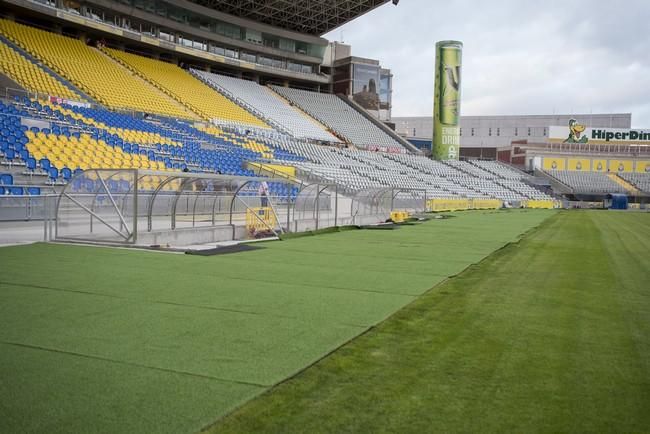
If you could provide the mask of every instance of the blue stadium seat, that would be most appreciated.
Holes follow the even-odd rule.
[[[31,171],[33,171],[36,169],[37,165],[35,158],[29,157],[25,160],[26,166],[26,168]]]
[[[53,167],[50,167],[48,171],[48,175],[50,180],[55,181],[57,180],[59,176],[59,172],[57,168]]]
[[[13,176],[10,174],[0,174],[0,184],[7,186],[9,186],[13,185]]]
[[[72,176],[72,172],[70,168],[65,167],[61,169],[61,175],[66,182],[70,180]]]

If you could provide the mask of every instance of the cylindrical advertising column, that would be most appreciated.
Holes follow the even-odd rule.
[[[434,86],[434,123],[432,155],[435,160],[458,159],[460,148],[460,97],[462,54],[462,42],[456,41],[441,41],[436,43],[435,79]]]

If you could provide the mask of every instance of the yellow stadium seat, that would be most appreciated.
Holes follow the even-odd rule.
[[[95,48],[90,47],[80,40],[71,38],[26,26],[0,18],[0,33],[45,63],[49,67],[69,80],[80,89],[99,102],[111,108],[118,109],[123,108],[148,113],[155,113],[178,118],[197,119],[197,116],[169,97],[144,81],[134,76],[126,69]],[[75,99],[81,99],[77,96],[70,96]]]
[[[105,48],[105,52],[162,90],[170,94],[178,101],[202,117],[206,120],[217,119],[232,121],[261,128],[269,128],[265,123],[215,90],[205,84],[181,68],[173,64],[132,54],[117,50]]]
[[[42,93],[63,98],[82,101],[81,96],[76,93],[38,66],[26,59],[19,53],[0,41],[0,70],[11,78],[16,82],[29,91]],[[29,139],[33,138],[28,135]]]
[[[253,140],[248,140],[241,143],[234,139],[234,135],[229,133],[225,133],[219,128],[211,126],[207,127],[203,126],[199,126],[198,129],[209,134],[222,139],[235,145],[240,146],[252,150],[261,154],[264,158],[268,158],[270,159],[274,158],[272,149],[266,146],[265,144],[257,142]]]
[[[49,145],[39,145],[38,153],[34,152],[38,143],[42,140],[35,136],[27,143],[26,147],[36,158],[48,158],[53,166],[60,170],[65,167],[72,169],[80,168],[84,170],[91,168],[106,168],[110,169],[125,168],[139,168],[160,167],[158,163],[150,160],[144,155],[125,153],[121,148],[109,146],[105,141],[92,139],[89,135],[83,133],[78,141],[75,137],[58,136],[54,138],[43,137]],[[164,163],[160,170],[165,170]]]

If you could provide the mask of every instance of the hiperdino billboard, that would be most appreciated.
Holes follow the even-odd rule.
[[[650,145],[650,131],[637,129],[603,128],[599,127],[589,128],[572,118],[567,126],[551,126],[549,129],[549,142],[560,143],[616,144],[629,144]]]
[[[462,43],[458,41],[441,41],[436,43],[435,79],[434,86],[434,125],[432,155],[434,159],[439,160],[458,159],[460,144],[460,95],[462,56]]]

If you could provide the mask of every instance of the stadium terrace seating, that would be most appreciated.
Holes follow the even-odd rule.
[[[28,173],[46,173],[52,182],[69,182],[74,171],[92,168],[150,168],[160,170],[183,170],[253,176],[254,172],[246,167],[247,162],[268,162],[296,167],[301,178],[316,179],[339,184],[344,192],[352,193],[369,188],[407,188],[426,192],[428,198],[494,198],[516,201],[545,196],[519,179],[502,177],[492,171],[464,162],[438,162],[412,154],[388,154],[318,145],[266,128],[247,127],[239,122],[235,127],[198,126],[174,119],[139,118],[113,112],[100,108],[89,108],[18,98],[14,103],[0,103],[0,144],[3,157],[12,164],[22,164]],[[272,194],[296,196],[297,190],[271,182],[270,189]],[[50,128],[27,128],[21,121],[31,119],[50,122]]]
[[[513,169],[509,168],[494,161],[488,163],[485,168],[481,167],[481,163],[475,162],[448,160],[446,164],[456,168],[461,172],[471,175],[470,177],[458,182],[467,185],[472,185],[473,188],[495,198],[510,201],[521,201],[530,199],[537,200],[549,200],[553,198],[520,180],[528,176]],[[491,171],[487,170],[489,167]]]
[[[362,148],[370,146],[379,146],[397,149],[403,149],[402,145],[389,136],[378,127],[367,119],[360,113],[335,95],[312,92],[276,86],[271,86],[272,89],[330,128],[338,134],[344,137],[356,146]]]
[[[186,71],[175,65],[169,63],[132,54],[117,50],[107,48],[103,50],[117,60],[139,74],[144,78],[167,93],[206,120],[210,121],[216,119],[240,124],[266,128],[266,124],[251,114],[196,78]]]
[[[29,154],[26,148],[28,141],[24,134],[28,128],[20,124],[20,119],[0,101],[0,161],[9,165],[20,164],[26,164]]]
[[[548,171],[547,173],[572,189],[574,193],[595,194],[622,193],[624,194],[628,192],[623,186],[610,179],[606,173],[594,172],[562,171]]]
[[[625,180],[641,191],[645,193],[650,193],[650,173],[621,173],[623,172],[617,174]]]
[[[79,40],[29,27],[8,20],[0,19],[0,33],[42,61],[55,71],[69,80],[80,89],[105,106],[115,109],[125,109],[148,113],[154,113],[177,118],[196,119],[195,115],[188,111],[162,92],[154,88],[96,49],[88,46]]]
[[[512,181],[484,171],[479,171],[470,162],[450,162],[442,163],[429,160],[427,158],[410,155],[397,155],[392,158],[404,160],[410,165],[424,171],[428,171],[438,176],[442,176],[461,186],[464,190],[455,190],[459,195],[469,197],[483,197],[494,198],[506,201],[522,201],[532,199],[540,199],[549,200],[551,197],[529,185],[519,181]]]
[[[471,160],[470,163],[476,166],[501,178],[504,178],[520,180],[529,177],[525,173],[501,163],[496,161],[490,160]]]
[[[336,143],[341,141],[326,131],[324,127],[320,125],[314,120],[292,107],[268,88],[260,85],[252,81],[239,79],[197,70],[191,71],[208,84],[240,101],[245,105],[255,108],[263,116],[281,127],[294,137]]]
[[[62,172],[67,181],[71,176],[66,176],[64,171],[79,168],[83,170],[90,168],[125,169],[138,168],[160,170],[166,169],[164,163],[152,161],[145,155],[126,152],[121,147],[108,145],[103,139],[99,139],[86,133],[71,133],[63,131],[62,134],[46,133],[42,131],[36,132],[31,130],[26,132],[29,141],[26,147],[36,160],[48,159],[53,167]]]
[[[240,145],[245,148],[260,154],[264,158],[273,159],[273,150],[264,144],[248,138],[241,140],[235,133],[227,133],[217,127],[209,126],[207,127],[198,127],[198,129],[223,140],[227,142]]]
[[[89,109],[73,106],[58,106],[24,98],[9,104],[0,103],[0,145],[10,153],[10,161],[16,164],[26,163],[26,169],[33,174],[48,173],[53,182],[67,181],[61,177],[72,173],[75,169],[96,168],[135,167],[169,170],[186,169],[197,172],[214,172],[244,176],[255,176],[254,172],[244,167],[246,162],[266,161],[266,157],[275,153],[285,162],[302,161],[301,157],[256,140],[243,133],[214,128],[213,135],[199,130],[187,123],[168,119],[148,121],[97,109]],[[52,124],[51,128],[41,130],[20,125],[23,118],[45,120]],[[134,134],[141,138],[143,143],[135,143],[123,138],[117,132]],[[96,153],[98,158],[93,158],[81,149],[101,150]],[[170,143],[149,143],[154,137]],[[91,115],[108,122],[110,126],[87,116]],[[83,111],[86,116],[78,117],[77,110]],[[90,138],[79,144],[81,136]],[[253,151],[254,146],[261,152]],[[111,148],[105,150],[104,144]]]
[[[279,137],[268,139],[269,143],[303,157],[306,161],[293,163],[302,177],[309,179],[315,177],[325,182],[337,184],[345,191],[351,194],[367,188],[401,188],[426,190],[428,198],[497,198],[502,200],[519,201],[534,199],[552,199],[548,195],[518,180],[504,178],[485,172],[489,178],[477,178],[473,175],[444,163],[433,161],[427,158],[410,154],[389,154],[315,145]],[[473,167],[470,163],[461,162],[459,165],[466,169]]]
[[[464,161],[454,160],[449,160],[444,163],[455,168],[460,172],[466,173],[475,177],[485,179],[491,179],[495,177],[495,175],[477,166],[468,163]]]
[[[165,144],[174,146],[178,146],[181,144],[162,136],[156,132],[148,131],[141,131],[134,129],[129,129],[106,125],[104,122],[98,121],[91,117],[79,113],[80,108],[68,105],[61,105],[49,102],[42,102],[42,106],[49,107],[52,111],[57,111],[74,119],[79,120],[88,125],[91,125],[116,135],[128,142],[147,145],[156,144]],[[109,113],[105,111],[89,109],[83,111],[90,115],[94,114],[99,116],[102,112]],[[128,118],[127,116],[116,114],[114,116],[121,116]]]
[[[0,70],[27,90],[36,93],[42,93],[53,96],[81,101],[83,99],[73,91],[51,75],[10,47],[0,41]]]

